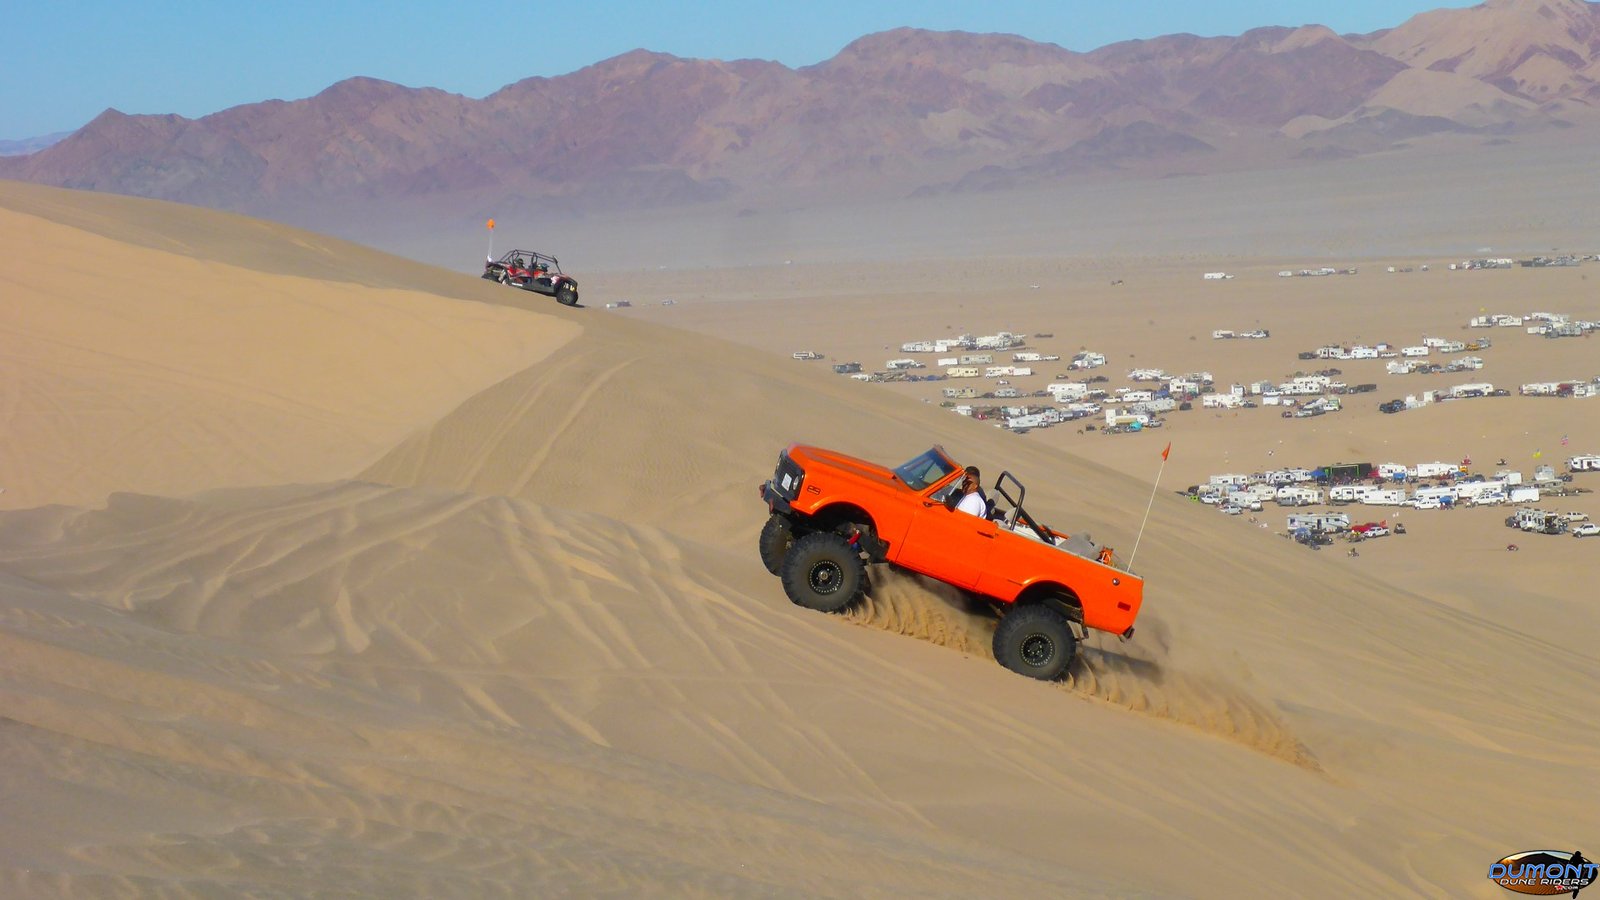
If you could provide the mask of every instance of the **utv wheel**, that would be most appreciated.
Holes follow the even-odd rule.
[[[759,545],[761,560],[771,574],[780,575],[782,571],[784,560],[794,541],[793,529],[788,519],[775,513],[769,517],[760,534]]]
[[[1006,668],[1023,675],[1042,680],[1056,680],[1064,673],[1075,655],[1077,643],[1067,619],[1055,610],[1039,605],[1028,605],[1012,609],[1003,616],[995,632],[994,653],[998,662]]]
[[[829,532],[817,532],[800,537],[790,549],[783,562],[781,575],[786,594],[796,605],[823,612],[838,612],[858,599],[865,593],[866,579],[865,566],[858,553],[842,536]]]
[[[574,306],[577,304],[578,296],[576,292],[566,288],[557,290],[555,296],[559,304],[570,306]]]

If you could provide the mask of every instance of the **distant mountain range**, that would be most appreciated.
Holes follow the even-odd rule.
[[[72,134],[69,130],[41,136],[19,140],[0,140],[0,157],[31,154],[47,148],[55,144]]]
[[[1339,35],[1321,26],[1260,28],[1236,37],[1171,36],[1118,43],[1083,54],[1016,36],[898,29],[861,38],[824,63],[797,69],[759,60],[696,60],[637,50],[559,77],[525,79],[481,99],[361,78],[343,81],[308,99],[247,104],[197,119],[107,111],[69,137],[27,156],[0,158],[0,177],[152,197],[311,222],[328,211],[400,206],[465,214],[482,208],[602,209],[839,193],[857,197],[1026,188],[1042,181],[1080,176],[1152,177],[1316,162],[1402,148],[1411,141],[1480,143],[1567,127],[1600,124],[1600,5],[1582,0],[1494,0],[1472,8],[1434,10],[1372,35]]]

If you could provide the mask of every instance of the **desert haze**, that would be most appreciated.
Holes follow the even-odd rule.
[[[1529,433],[1568,411],[1572,452],[1600,446],[1587,401],[1481,400],[1386,416],[1360,410],[1296,431],[1297,421],[1175,417],[1164,435],[1010,434],[941,409],[909,387],[859,384],[789,356],[806,345],[861,358],[892,342],[1027,323],[1068,343],[1117,345],[1133,364],[1294,367],[1293,348],[1334,331],[1449,329],[1486,304],[1600,316],[1591,265],[1558,272],[1384,274],[1373,259],[1355,280],[1279,284],[1272,259],[994,257],[969,264],[989,288],[980,299],[920,254],[817,272],[790,266],[596,273],[581,309],[293,228],[169,203],[1,182],[0,340],[0,645],[0,778],[9,813],[0,824],[0,889],[5,895],[772,896],[1502,896],[1487,866],[1521,849],[1585,849],[1600,825],[1596,732],[1599,621],[1588,598],[1600,541],[1529,537],[1510,555],[1495,510],[1408,514],[1412,532],[1349,557],[1307,549],[1170,493],[1210,472],[1261,466],[1263,445],[1311,465],[1357,455],[1430,459],[1466,441],[1529,466]],[[1091,639],[1063,683],[1039,683],[1000,669],[990,654],[993,620],[946,588],[897,571],[876,572],[865,604],[833,617],[792,606],[755,553],[766,510],[755,494],[784,444],[803,440],[893,465],[938,442],[962,460],[1019,474],[1042,520],[1131,551],[1167,439],[1175,450],[1136,556],[1148,593],[1133,641]],[[1274,341],[1222,352],[1194,333],[1273,319]],[[1507,379],[1555,358],[1506,338],[1496,348]],[[1557,342],[1564,370],[1594,363],[1580,342]],[[1239,279],[1202,286],[1198,273],[1225,264]]]
[[[194,119],[107,110],[58,143],[28,155],[0,158],[0,178],[172,200],[271,218],[398,250],[493,216],[562,231],[641,209],[779,210],[845,198],[876,203],[949,195],[987,204],[1065,184],[1093,188],[1124,181],[1300,169],[1326,184],[1342,178],[1329,164],[1399,155],[1425,169],[1438,154],[1559,141],[1568,147],[1595,147],[1600,126],[1600,4],[1578,0],[1491,0],[1476,7],[1430,11],[1371,34],[1338,34],[1320,25],[1257,28],[1240,35],[1173,34],[1078,52],[1016,35],[898,29],[861,36],[831,58],[796,69],[764,60],[686,59],[641,48],[564,75],[521,79],[479,99],[357,76],[310,97],[246,104]],[[605,246],[584,247],[591,265],[601,262]]]

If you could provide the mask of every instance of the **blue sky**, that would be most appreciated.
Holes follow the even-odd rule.
[[[985,3],[944,0],[882,0],[878,2],[705,0],[692,4],[614,0],[526,3],[419,0],[269,0],[241,4],[227,0],[0,0],[0,139],[22,139],[77,128],[110,106],[128,113],[175,113],[194,118],[243,103],[308,97],[344,78],[360,75],[479,97],[530,75],[559,75],[638,47],[689,57],[773,59],[793,67],[821,62],[861,35],[900,26],[983,32],[1006,32],[1084,52],[1115,41],[1184,32],[1206,35],[1237,34],[1256,26],[1324,24],[1344,34],[1388,28],[1425,9],[1474,5],[1460,0],[1209,0],[993,0]]]

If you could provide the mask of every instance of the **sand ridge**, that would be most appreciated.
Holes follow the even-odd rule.
[[[0,375],[8,386],[0,413],[8,424],[0,450],[0,506],[19,508],[50,501],[91,502],[116,489],[169,491],[254,482],[313,480],[352,474],[411,430],[419,407],[441,415],[466,395],[542,358],[578,333],[576,325],[514,309],[471,302],[441,303],[431,294],[270,274],[179,254],[148,250],[13,211],[0,209],[0,229],[16,254],[6,273],[12,298],[0,323]],[[50,467],[24,465],[39,453],[56,458]]]

